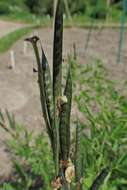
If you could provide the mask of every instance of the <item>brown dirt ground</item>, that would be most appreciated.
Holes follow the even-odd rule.
[[[0,106],[3,111],[6,107],[10,111],[14,113],[17,121],[22,123],[28,127],[32,130],[37,131],[43,126],[43,121],[41,115],[41,110],[39,98],[39,93],[36,74],[32,72],[33,66],[36,67],[35,59],[33,55],[33,52],[30,46],[28,46],[27,51],[27,55],[23,55],[23,38],[12,47],[15,53],[16,66],[15,70],[9,70],[8,65],[10,62],[10,55],[9,51],[6,53],[0,56]],[[78,61],[83,64],[90,63],[93,59],[97,58],[101,59],[109,70],[109,73],[112,78],[119,80],[127,79],[127,35],[125,40],[124,55],[124,64],[116,64],[116,57],[118,49],[119,35],[119,29],[105,29],[101,31],[101,33],[97,30],[93,30],[89,46],[86,53],[84,48],[88,32],[89,31],[85,29],[71,28],[64,30],[64,55],[65,61],[68,54],[73,51],[73,44],[75,41],[77,49]],[[45,29],[39,29],[38,32],[41,38],[44,49],[48,58],[50,64],[52,64],[52,53],[53,35],[53,31],[50,27]],[[6,138],[6,133],[0,128],[0,141],[1,145],[0,152],[0,173],[1,175],[10,169],[10,165],[9,158],[7,158],[4,148],[3,142]]]
[[[8,21],[10,22],[6,21],[1,21],[0,19],[0,37],[1,37],[11,32],[13,32],[13,31],[22,27],[26,25],[24,24],[19,23],[15,23]]]

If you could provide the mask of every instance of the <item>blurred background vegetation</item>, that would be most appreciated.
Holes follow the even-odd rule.
[[[105,20],[108,14],[109,22],[118,22],[120,16],[123,9],[122,0],[71,0],[66,0],[69,10],[71,17],[75,19],[75,21],[78,17],[78,22],[83,20],[88,22],[93,18],[97,20]],[[53,15],[53,5],[54,1],[52,0],[4,0],[0,0],[0,17],[5,18],[16,20],[32,22],[38,19],[43,19],[44,17],[50,19]],[[67,12],[65,8],[65,19],[67,14]]]

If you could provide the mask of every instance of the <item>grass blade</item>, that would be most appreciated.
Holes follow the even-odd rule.
[[[15,120],[14,115],[11,116],[9,112],[7,111],[9,110],[6,110],[7,120],[8,118],[9,126],[13,129],[15,129]]]
[[[78,122],[77,121],[76,134],[76,141],[75,156],[75,177],[76,179],[77,189],[81,190],[81,185],[82,187],[81,181],[83,173],[82,168],[83,163],[81,151],[81,130]]]
[[[100,187],[103,183],[105,179],[109,172],[109,167],[107,167],[103,169],[102,170],[98,176],[97,176],[89,190],[99,190]]]
[[[22,166],[15,160],[12,162],[14,162],[14,166],[18,174],[24,182],[27,182],[27,176]]]
[[[0,120],[3,122],[5,122],[3,114],[0,108]]]

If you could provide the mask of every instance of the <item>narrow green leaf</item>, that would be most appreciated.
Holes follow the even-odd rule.
[[[109,167],[107,167],[103,169],[102,170],[98,176],[97,176],[89,190],[99,190],[100,186],[103,184],[105,179],[109,172]]]
[[[70,118],[71,112],[72,96],[72,86],[71,71],[69,67],[67,78],[66,84],[64,92],[64,96],[67,98],[67,102],[62,104],[61,106],[60,121],[60,126],[59,130],[60,136],[60,141],[61,155],[61,159],[64,160],[68,160],[69,156],[70,146]]]
[[[14,161],[14,166],[18,175],[19,175],[24,182],[27,182],[27,177],[26,173],[21,165],[16,161]]]
[[[2,129],[3,129],[13,137],[15,138],[15,133],[14,135],[13,130],[15,130],[16,125],[14,117],[14,114],[12,117],[10,114],[6,109],[6,113],[8,118],[9,126],[11,128],[8,128],[8,125],[6,125],[5,119],[3,114],[1,110],[0,113],[0,120],[1,118],[0,123],[0,127],[2,127]]]
[[[5,121],[4,118],[3,114],[0,108],[0,119],[3,123]]]
[[[7,120],[8,118],[9,126],[13,129],[15,129],[15,120],[14,115],[12,115],[7,111],[9,110],[6,110]]]
[[[8,128],[6,128],[5,124],[1,122],[0,121],[0,125],[6,132],[10,132]]]
[[[73,52],[74,50],[73,55],[73,57],[76,62],[77,58],[77,54],[76,45],[74,42],[73,47]]]
[[[80,181],[82,177],[82,161],[81,146],[81,130],[78,122],[77,121],[76,134],[76,141],[75,156],[75,171],[76,183],[80,183]]]

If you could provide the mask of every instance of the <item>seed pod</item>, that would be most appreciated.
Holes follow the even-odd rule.
[[[60,122],[59,132],[60,134],[60,140],[61,156],[61,160],[68,160],[69,156],[70,146],[70,116],[71,112],[72,96],[72,88],[71,71],[69,66],[69,68],[67,78],[66,84],[64,92],[64,96],[66,97],[67,101],[68,102],[66,102],[61,105]]]
[[[45,93],[46,103],[48,114],[49,119],[51,127],[52,127],[53,121],[53,92],[52,83],[50,70],[49,65],[47,59],[43,50],[43,48],[41,48],[42,50],[42,65],[43,73],[44,89]]]
[[[54,36],[54,41],[53,58],[53,93],[54,111],[54,116],[53,127],[55,128],[54,139],[55,152],[54,154],[56,175],[58,175],[59,171],[59,153],[60,149],[59,136],[59,117],[57,107],[57,97],[60,97],[62,93],[62,87],[61,89],[62,83],[62,52],[63,34],[63,5],[62,0],[58,0],[56,12],[55,19],[55,24],[54,29],[55,27]]]
[[[38,49],[37,42],[40,40],[39,37],[35,36],[34,37],[26,39],[28,41],[32,43],[35,54],[36,60],[37,60],[38,72],[38,79],[40,91],[40,95],[41,103],[43,114],[45,121],[47,130],[50,140],[52,146],[53,148],[53,135],[50,123],[47,107],[46,100],[45,88],[44,81],[44,73],[42,68],[42,64],[40,58],[39,50]]]

